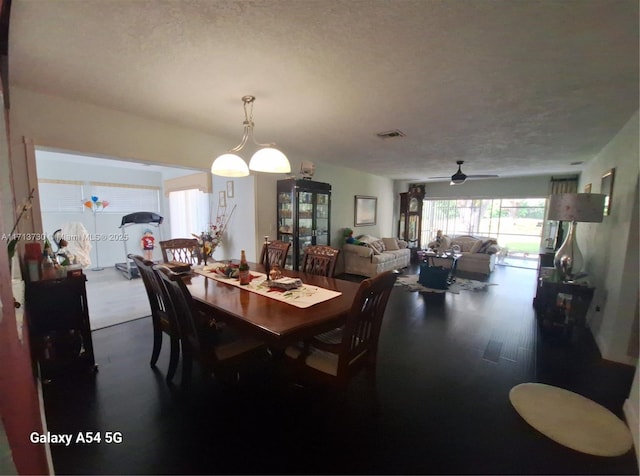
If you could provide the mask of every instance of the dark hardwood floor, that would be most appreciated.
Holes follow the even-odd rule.
[[[195,372],[193,384],[188,391],[169,388],[163,380],[168,361],[168,345],[164,346],[156,371],[149,368],[152,340],[151,321],[147,318],[95,331],[93,337],[99,371],[94,377],[68,378],[43,386],[48,429],[53,433],[102,432],[102,443],[51,446],[55,471],[59,474],[528,474],[639,474],[633,451],[612,459],[579,454],[552,441],[528,426],[513,409],[508,398],[509,390],[518,383],[533,381],[557,385],[590,397],[622,417],[622,404],[629,394],[634,368],[602,361],[589,332],[579,332],[569,346],[538,338],[532,305],[535,288],[535,270],[498,267],[489,280],[498,284],[484,291],[445,295],[444,299],[407,291],[399,286],[393,291],[384,320],[379,349],[378,380],[381,414],[373,415],[364,382],[355,380],[345,404],[337,403],[326,391],[286,384],[268,361],[245,373],[238,387],[228,388]],[[107,431],[123,433],[122,444],[108,444],[103,440]]]

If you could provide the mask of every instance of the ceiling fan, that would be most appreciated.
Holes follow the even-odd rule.
[[[455,162],[458,166],[457,172],[453,174],[450,178],[451,180],[450,185],[461,184],[465,182],[467,178],[497,178],[499,175],[489,174],[482,174],[466,175],[461,171],[461,167],[464,162],[465,161],[459,160]],[[450,177],[443,176],[441,177],[428,177],[434,179],[445,179]]]

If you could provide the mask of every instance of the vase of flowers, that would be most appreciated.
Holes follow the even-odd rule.
[[[226,212],[226,207],[218,208],[215,222],[208,225],[206,230],[198,234],[191,234],[198,240],[204,264],[211,260],[215,249],[222,243],[225,230],[228,223],[236,207],[235,204],[228,216]]]

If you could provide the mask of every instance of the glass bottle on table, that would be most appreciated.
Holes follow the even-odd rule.
[[[270,264],[270,260],[268,248],[269,243],[268,238],[270,237],[266,236],[264,238],[264,247],[265,259],[263,264],[265,269],[266,277],[267,280],[270,280],[270,271],[271,267]]]
[[[242,285],[246,285],[250,283],[250,269],[246,258],[246,254],[244,248],[241,252],[240,264],[238,269],[239,273],[239,283]]]

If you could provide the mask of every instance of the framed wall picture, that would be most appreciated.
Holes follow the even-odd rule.
[[[612,168],[602,176],[600,193],[605,195],[604,216],[610,215],[612,200],[612,195],[614,183],[615,169],[616,168]]]
[[[354,226],[362,226],[375,225],[377,216],[377,197],[356,195],[355,197],[354,216]]]
[[[226,192],[226,196],[229,198],[233,198],[234,196],[234,182],[232,181],[227,181],[226,184],[227,188]]]
[[[584,193],[591,193],[592,188],[592,184],[591,183],[584,185]]]
[[[219,193],[219,197],[218,206],[224,208],[222,207],[226,207],[226,195],[225,191],[220,191]]]

